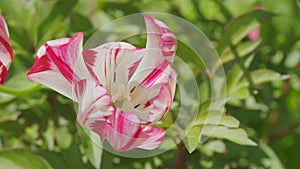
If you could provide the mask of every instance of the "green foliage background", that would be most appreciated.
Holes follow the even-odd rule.
[[[299,168],[300,117],[300,0],[294,0],[194,0],[169,1],[149,0],[108,0],[102,1],[90,0],[0,0],[0,11],[6,19],[8,24],[12,46],[15,55],[13,64],[9,72],[9,77],[5,85],[0,86],[0,169],[39,169],[43,168],[48,169],[119,168],[147,168],[175,168],[175,158],[181,155],[186,156],[186,167],[190,169],[209,168],[221,169],[244,168],[261,169],[259,168],[285,169]],[[187,60],[194,69],[195,76],[199,78],[199,92],[204,101],[200,103],[200,114],[188,136],[181,145],[165,153],[155,157],[142,159],[131,159],[117,156],[95,148],[81,128],[76,122],[76,116],[72,101],[45,87],[27,80],[25,75],[33,63],[37,49],[48,40],[72,36],[79,31],[83,31],[86,39],[102,26],[109,22],[122,16],[139,12],[161,12],[176,15],[190,21],[206,34],[216,48],[224,67],[227,78],[227,93],[228,101],[223,110],[227,114],[223,116],[218,112],[209,112],[221,117],[221,124],[209,124],[218,127],[218,131],[205,144],[199,144],[200,131],[209,126],[203,123],[207,109],[207,102],[210,92],[207,87],[207,80],[199,63],[193,62],[191,50],[181,45],[176,53],[182,58]],[[261,39],[257,41],[250,41],[246,35],[256,27],[261,27]],[[256,6],[264,6],[264,11],[251,10]],[[192,152],[180,154],[178,149],[182,149],[183,144],[184,151]],[[258,146],[250,146],[255,142]],[[169,120],[167,115],[165,122]]]

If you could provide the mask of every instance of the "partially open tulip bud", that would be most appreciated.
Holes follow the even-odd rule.
[[[10,66],[13,59],[13,53],[11,45],[10,46],[9,34],[6,22],[3,16],[0,13],[0,84],[3,84],[6,80],[8,74],[8,70]]]

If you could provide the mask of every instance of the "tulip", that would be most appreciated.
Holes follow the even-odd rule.
[[[0,13],[0,84],[3,84],[6,80],[8,74],[8,70],[10,66],[13,59],[13,53],[11,45],[10,46],[9,34],[6,22],[3,16]]]
[[[49,41],[38,50],[34,64],[26,76],[34,81],[45,85],[70,98],[78,103],[78,110],[77,119],[80,124],[98,134],[102,140],[107,140],[116,151],[127,151],[136,148],[151,150],[157,148],[164,139],[165,131],[157,127],[152,125],[162,119],[168,111],[172,103],[175,91],[177,72],[172,68],[172,64],[176,47],[176,39],[174,35],[164,23],[148,16],[144,16],[147,30],[147,39],[146,48],[138,48],[128,43],[122,42],[111,42],[104,44],[92,49],[82,50],[83,34],[78,32],[73,38],[65,38]]]

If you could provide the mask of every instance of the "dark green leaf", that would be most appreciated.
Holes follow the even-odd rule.
[[[229,43],[234,45],[236,44],[242,39],[251,31],[255,28],[257,28],[259,25],[268,21],[274,16],[274,14],[269,12],[259,10],[255,10],[240,16],[231,21],[225,28],[225,30],[221,39],[218,44],[217,49],[218,53],[221,54],[223,53],[225,49],[229,47]]]

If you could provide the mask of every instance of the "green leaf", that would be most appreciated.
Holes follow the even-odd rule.
[[[99,145],[100,142],[101,144],[100,136],[95,133],[86,129],[83,129],[80,125],[80,130],[82,133],[83,144],[84,152],[83,152],[88,158],[92,165],[96,168],[100,168],[102,157],[102,149]],[[90,137],[87,136],[89,135]]]
[[[199,143],[200,135],[201,127],[197,126],[194,127],[193,126],[187,135],[184,139],[183,141],[184,141],[185,146],[187,149],[189,153],[191,153],[196,150],[197,147]]]
[[[72,13],[70,17],[71,23],[71,28],[70,26],[71,31],[78,32],[83,31],[87,31],[93,28],[92,24],[91,23],[88,18],[78,13]]]
[[[243,129],[237,128],[231,129],[233,128],[229,128],[222,126],[205,126],[202,128],[201,135],[206,136],[212,137],[214,138],[225,139],[241,145],[245,145],[254,146],[258,145],[255,142],[248,138],[247,134]]]
[[[199,92],[200,98],[202,102],[205,100],[209,99],[210,96],[211,98],[211,88],[210,84],[211,85],[209,80],[205,80],[207,81],[203,81],[200,85],[199,88]]]
[[[77,4],[78,0],[71,0],[65,1],[67,0],[59,0],[54,6],[51,11],[47,18],[40,24],[39,32],[38,37],[42,37],[54,26],[60,21],[66,17],[72,10],[76,4]]]
[[[69,147],[71,145],[72,141],[72,136],[69,131],[68,128],[69,127],[64,126],[62,127],[60,127],[57,129],[55,134],[57,143],[60,148],[64,148],[65,149]]]
[[[227,94],[231,96],[236,99],[244,99],[250,96],[251,93],[249,91],[250,84],[250,80],[248,77],[244,77],[240,79],[244,74],[242,70],[239,66],[236,66],[227,79]],[[256,86],[265,83],[273,81],[284,80],[290,77],[287,75],[282,75],[279,73],[272,70],[266,69],[259,69],[251,72],[249,77],[251,77],[252,84],[250,85]],[[247,61],[246,61],[245,65],[246,69],[250,63]]]
[[[47,130],[43,133],[45,140],[47,144],[48,150],[53,150],[54,148],[54,132],[55,128],[54,123],[52,120],[49,120],[48,123]]]
[[[283,80],[288,78],[288,76],[284,75],[282,75],[279,73],[272,70],[266,69],[259,69],[254,71],[253,70],[250,74],[250,78],[251,77],[253,84],[251,85],[258,85],[260,84],[269,82],[274,81]],[[250,85],[249,79],[245,77],[238,83],[238,84],[235,89],[234,92],[238,92],[240,90],[244,88],[248,88]]]
[[[197,68],[205,72],[206,68],[205,65],[198,56],[192,49],[187,46],[182,42],[178,40],[177,42],[177,46],[176,55],[180,57],[183,61],[187,63],[191,63],[197,66]]]
[[[234,92],[235,93],[231,94],[232,97],[236,99],[246,99],[251,96],[249,89],[247,88],[243,88],[239,90]]]
[[[203,152],[208,155],[213,155],[213,153],[225,153],[226,151],[226,146],[224,142],[220,140],[211,140],[213,141],[208,142],[205,144],[201,145],[201,147],[200,147]]]
[[[273,13],[268,12],[260,10],[255,10],[240,16],[231,21],[225,28],[225,30],[223,33],[222,40],[221,38],[218,44],[217,48],[218,54],[222,54],[229,45],[230,44],[234,45],[236,44],[255,28],[259,26],[261,24],[270,20],[274,15]]]
[[[259,146],[266,154],[267,155],[269,156],[268,162],[265,160],[263,160],[265,164],[267,162],[266,166],[270,166],[270,168],[279,169],[284,169],[283,165],[274,151],[271,147],[266,144],[262,142],[261,143],[260,141]]]
[[[243,68],[248,69],[254,58],[254,55],[251,55],[251,56],[247,58],[247,60],[242,63],[237,63],[232,66],[231,70],[227,76],[226,81],[226,91],[225,91],[227,95],[232,93],[232,92],[236,87],[238,83],[247,70],[244,70],[242,69],[240,64],[243,64]]]
[[[239,43],[236,47],[236,49],[235,49],[239,57],[243,57],[254,51],[257,47],[261,44],[262,40],[258,40],[256,41],[250,41],[242,43]],[[220,58],[222,62],[220,63],[224,64],[231,61],[235,59],[236,56],[228,49],[222,54]]]
[[[226,114],[216,111],[210,111],[210,112],[200,115],[194,123],[193,125],[195,126],[214,125],[229,127],[233,128],[237,128],[239,125],[239,121],[235,118],[229,115],[224,115]]]
[[[0,121],[0,129],[6,131],[6,134],[9,135],[16,137],[20,136],[20,135],[24,134],[25,130],[24,125],[21,124],[16,121],[8,120],[7,121],[2,119]]]
[[[48,151],[44,151],[40,152],[41,156],[48,160],[49,164],[55,169],[91,169],[92,167],[89,163],[85,164],[83,163],[82,156],[79,149],[79,145],[74,142],[70,145],[68,149],[64,149],[59,152]]]
[[[0,151],[0,169],[52,169],[52,168],[43,158],[25,150],[19,149],[15,149],[17,150],[8,150]]]

